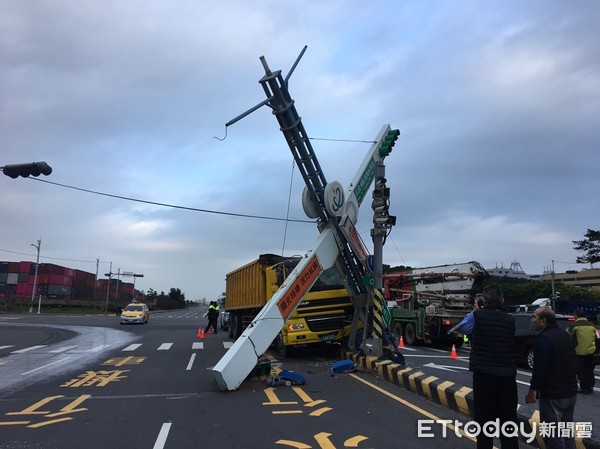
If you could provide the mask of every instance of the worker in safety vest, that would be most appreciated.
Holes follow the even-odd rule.
[[[211,301],[208,309],[204,316],[208,318],[208,324],[205,330],[207,334],[209,330],[212,326],[216,335],[217,331],[217,321],[219,314],[219,306],[216,301]]]

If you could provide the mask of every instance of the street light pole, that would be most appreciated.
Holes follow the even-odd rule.
[[[134,273],[133,275],[132,273],[133,279],[133,294],[132,299],[134,302],[135,298],[135,281],[137,277],[144,277],[144,275],[142,274],[138,274]]]
[[[119,290],[120,277],[121,275],[120,268],[118,268],[117,277],[117,283],[115,293],[115,305],[116,303],[117,307],[121,307],[117,304],[119,304],[118,290]]]
[[[40,250],[41,246],[41,238],[37,240],[37,245],[35,244],[31,244],[31,246],[34,246],[37,250],[37,256],[35,270],[33,289],[30,308],[29,313],[33,313],[33,303],[36,292],[39,261]],[[38,314],[40,314],[41,302],[41,295],[40,298],[38,306]]]
[[[144,277],[144,275],[143,274],[139,274],[132,272],[130,272],[124,271],[120,273],[120,276],[127,277],[133,277],[133,287],[132,302],[136,301],[135,300],[135,278],[140,277]]]

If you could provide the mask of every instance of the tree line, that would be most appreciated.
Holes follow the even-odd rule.
[[[146,302],[150,304],[154,304],[157,309],[165,310],[182,309],[190,305],[191,301],[186,301],[184,292],[183,294],[179,288],[171,288],[168,294],[165,294],[163,290],[159,293],[150,288],[146,294]]]

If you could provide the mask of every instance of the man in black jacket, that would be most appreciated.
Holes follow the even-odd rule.
[[[540,419],[542,423],[573,423],[574,410],[577,398],[577,380],[576,375],[577,369],[575,345],[569,334],[557,326],[555,314],[551,308],[542,307],[535,310],[532,320],[534,329],[539,332],[534,353],[534,366],[529,391],[526,397],[526,402],[534,404],[539,396]],[[544,440],[547,449],[555,449],[560,448],[575,449],[574,428],[570,428],[567,436],[558,435],[558,424],[552,424],[548,429],[554,429]]]
[[[517,424],[517,394],[515,352],[515,320],[513,316],[508,314],[501,309],[504,301],[502,291],[498,285],[488,285],[483,289],[484,307],[473,312],[474,324],[471,336],[472,345],[469,368],[473,373],[474,417],[477,423],[482,427],[498,419],[501,425],[507,422],[511,422],[515,424],[510,430],[514,430]],[[507,437],[500,433],[501,449],[518,449],[518,437]],[[477,438],[477,449],[492,449],[494,439],[480,432]]]

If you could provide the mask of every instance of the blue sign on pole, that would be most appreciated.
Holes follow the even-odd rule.
[[[368,255],[366,259],[367,268],[368,268],[371,273],[374,273],[375,267],[374,255]]]

